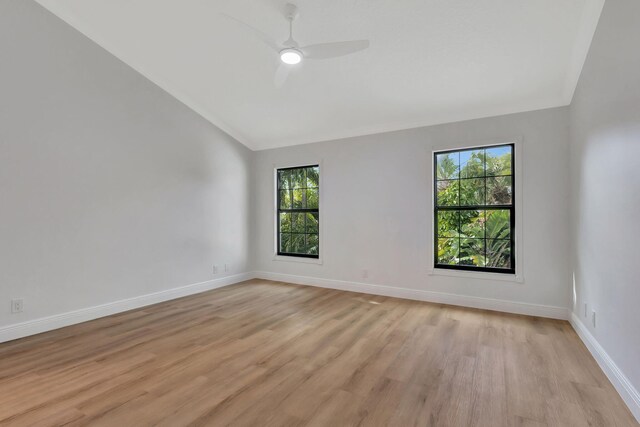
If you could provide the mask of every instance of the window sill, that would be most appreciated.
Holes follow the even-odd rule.
[[[273,261],[290,262],[294,262],[310,264],[315,264],[322,265],[322,258],[312,258],[300,257],[290,256],[278,255],[274,255]]]
[[[486,272],[468,271],[446,269],[436,268],[432,268],[427,274],[431,276],[441,276],[458,277],[474,279],[509,282],[516,283],[524,283],[524,279],[521,274],[507,274]]]

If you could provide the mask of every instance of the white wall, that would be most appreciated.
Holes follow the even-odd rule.
[[[640,3],[636,0],[616,0],[606,2],[571,108],[572,211],[574,268],[576,279],[574,312],[638,391],[640,387],[640,281],[638,266],[640,253]],[[591,310],[597,311],[597,323],[594,329],[591,320]],[[637,395],[636,415],[640,420],[640,395]],[[583,313],[585,302],[588,306],[588,318]]]
[[[2,0],[0,8],[0,327],[42,317],[213,279],[212,263],[230,263],[232,274],[248,270],[249,196],[249,169],[251,152],[118,60],[30,0]],[[10,298],[24,298],[25,308],[22,314],[10,314]]]
[[[470,121],[257,152],[254,157],[254,268],[258,271],[373,284],[559,307],[568,307],[570,272],[568,218],[569,176],[567,108],[559,108]],[[432,266],[431,247],[432,195],[431,146],[456,148],[475,145],[488,141],[510,141],[521,136],[523,149],[523,211],[516,213],[523,223],[523,252],[524,283],[427,275]],[[273,166],[309,164],[322,161],[322,188],[321,213],[323,218],[322,265],[274,260],[274,193]],[[368,270],[368,278],[362,278],[362,269]]]

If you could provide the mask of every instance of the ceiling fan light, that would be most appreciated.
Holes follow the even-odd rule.
[[[295,65],[301,62],[303,58],[302,54],[299,50],[292,48],[283,49],[280,53],[280,58],[282,62],[288,65]]]

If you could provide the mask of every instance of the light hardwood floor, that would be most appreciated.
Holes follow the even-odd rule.
[[[256,280],[0,345],[0,425],[58,425],[127,426],[232,425],[245,426],[284,425],[343,426],[349,425],[390,426],[637,426],[627,408],[567,322],[550,320]]]

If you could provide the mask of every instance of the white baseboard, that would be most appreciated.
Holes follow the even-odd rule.
[[[571,313],[570,322],[576,332],[613,385],[638,421],[640,423],[640,394],[591,333],[575,313]]]
[[[95,306],[27,321],[21,323],[0,327],[0,343],[72,325],[142,307],[227,286],[253,278],[253,273],[243,273],[208,281],[170,289]]]
[[[393,297],[437,303],[483,309],[541,317],[568,320],[568,309],[563,307],[540,305],[494,299],[469,296],[438,292],[353,282],[268,272],[258,271],[254,273],[256,278],[341,290]]]

